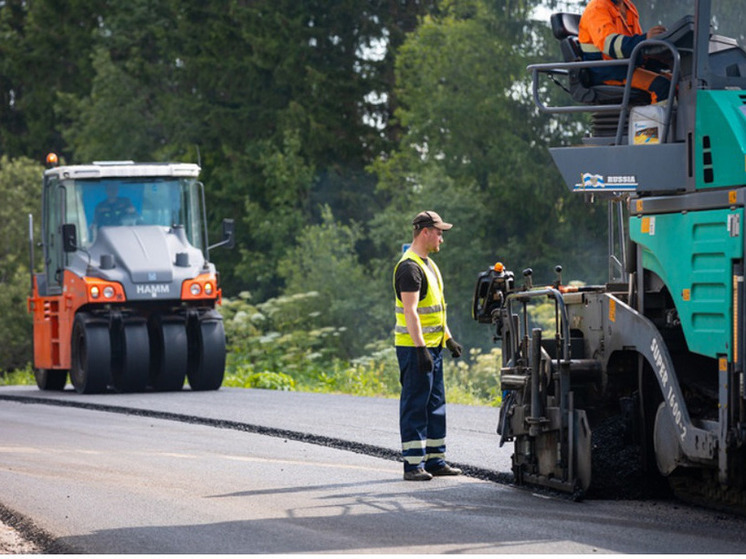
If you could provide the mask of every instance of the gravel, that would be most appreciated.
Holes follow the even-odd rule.
[[[25,538],[16,530],[4,522],[0,521],[0,554],[37,554],[41,552],[40,547]]]
[[[50,554],[71,553],[70,549],[56,542],[52,536],[39,528],[29,519],[5,507],[0,504],[0,554]]]

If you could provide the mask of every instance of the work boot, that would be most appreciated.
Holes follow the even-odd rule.
[[[432,479],[433,475],[429,473],[422,468],[418,468],[416,469],[404,472],[403,479],[407,481],[428,481]]]
[[[433,476],[456,476],[462,474],[462,470],[458,468],[453,467],[447,464],[443,464],[443,465],[430,469],[426,472]]]

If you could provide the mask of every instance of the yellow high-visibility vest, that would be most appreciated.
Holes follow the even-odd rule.
[[[410,249],[404,253],[394,269],[394,289],[396,301],[395,308],[396,317],[395,334],[395,346],[402,346],[413,347],[415,344],[407,329],[403,304],[396,292],[395,280],[398,267],[404,260],[412,260],[421,268],[427,279],[428,287],[425,297],[418,302],[417,311],[420,321],[426,347],[443,347],[445,340],[446,312],[446,305],[443,292],[443,281],[438,268],[433,260],[429,259],[429,266],[414,252]]]

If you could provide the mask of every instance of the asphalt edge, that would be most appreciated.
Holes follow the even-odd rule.
[[[112,405],[51,399],[32,396],[6,395],[0,394],[0,399],[26,404],[51,405],[158,419],[234,430],[318,445],[398,462],[402,461],[400,451],[384,447],[296,431],[234,421],[209,418],[171,412],[166,412]],[[465,476],[506,485],[515,485],[512,473],[499,472],[463,463],[451,462],[453,466],[460,468]]]
[[[0,503],[0,521],[14,529],[26,540],[38,548],[38,554],[78,554],[82,552],[62,542],[38,526],[29,518],[7,507]]]

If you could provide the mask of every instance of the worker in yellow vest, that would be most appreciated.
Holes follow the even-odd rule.
[[[394,285],[396,304],[395,344],[400,371],[401,392],[400,405],[400,427],[404,464],[404,479],[410,481],[428,481],[434,476],[460,475],[461,470],[445,463],[446,404],[442,362],[442,350],[445,345],[456,359],[461,355],[462,347],[451,337],[446,320],[446,305],[443,293],[443,281],[437,266],[428,255],[439,251],[443,239],[443,231],[451,229],[453,224],[445,223],[435,211],[426,211],[418,214],[413,221],[413,240],[411,246],[402,256],[394,269]]]

